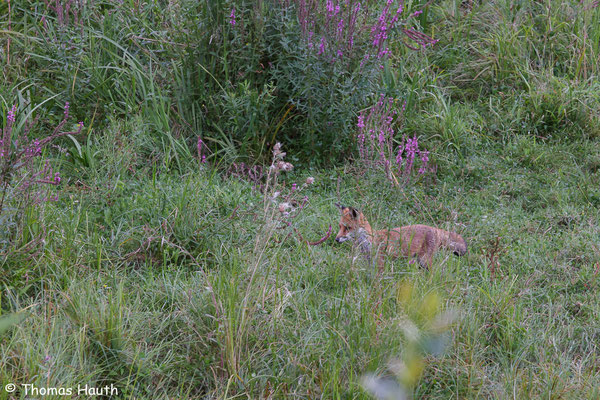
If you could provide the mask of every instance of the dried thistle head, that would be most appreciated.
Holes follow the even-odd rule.
[[[281,148],[282,146],[280,142],[278,142],[274,145],[273,150],[273,156],[274,160],[281,159],[282,159],[285,157],[286,153],[281,151]]]
[[[294,207],[288,202],[284,202],[279,204],[278,209],[281,214],[285,216],[290,214],[289,213],[288,210],[292,209]]]
[[[292,164],[288,162],[280,161],[279,161],[276,166],[278,170],[286,171],[287,172],[291,171],[294,168]]]

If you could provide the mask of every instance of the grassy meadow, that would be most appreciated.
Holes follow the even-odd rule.
[[[301,0],[86,0],[0,0],[0,197],[0,400],[34,398],[88,398],[77,386],[116,387],[119,394],[105,397],[132,399],[343,399],[600,399],[600,7],[597,1],[561,0],[311,1]],[[461,233],[470,249],[464,258],[440,251],[428,271],[409,258],[387,259],[382,273],[361,258],[351,244],[334,242],[340,214],[336,202],[361,209],[376,229],[422,223]],[[419,138],[415,167],[396,170],[397,185],[380,155],[364,156],[358,126],[382,96],[389,100],[390,115],[367,119],[375,134],[393,128],[387,161],[399,162],[394,149],[408,138]],[[72,388],[72,394],[40,393],[41,388]],[[426,153],[429,165],[424,174],[416,170]]]

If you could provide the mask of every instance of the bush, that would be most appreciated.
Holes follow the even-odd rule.
[[[74,104],[73,115],[84,116],[78,105],[93,106],[95,127],[103,129],[111,118],[137,114],[143,117],[148,135],[160,151],[165,164],[181,169],[191,158],[198,135],[211,147],[211,153],[228,163],[235,161],[268,162],[272,146],[280,140],[297,158],[294,162],[317,164],[332,163],[346,158],[354,149],[353,121],[360,110],[369,105],[375,95],[385,92],[380,72],[388,67],[391,40],[415,49],[431,45],[436,41],[417,30],[416,17],[424,18],[398,0],[384,2],[280,0],[255,1],[239,0],[195,1],[184,0],[164,6],[158,3],[120,7],[101,2],[55,2],[50,8],[34,2],[30,8],[15,7],[12,11],[14,32],[27,31],[27,35],[10,36],[12,55],[26,51],[32,55],[22,59],[11,57],[8,80],[19,88],[19,69],[36,71],[29,78],[28,95],[35,104],[50,98],[44,107],[52,107],[68,99]],[[37,87],[35,82],[52,82]],[[25,25],[27,18],[34,23]]]
[[[207,3],[200,14],[201,22],[192,25],[183,42],[198,44],[186,48],[183,58],[181,86],[186,99],[182,103],[181,114],[194,120],[187,122],[201,131],[206,141],[219,148],[230,147],[226,152],[234,157],[265,161],[269,154],[268,149],[281,140],[302,162],[317,163],[334,162],[345,158],[354,148],[354,121],[358,111],[368,105],[372,96],[384,90],[379,73],[385,66],[389,52],[387,45],[392,35],[401,36],[410,48],[419,48],[434,44],[435,40],[411,28],[407,21],[421,14],[403,8],[402,3],[390,2],[383,6],[365,5],[357,1],[319,2],[289,1],[251,3],[244,1],[229,2],[223,1]]]

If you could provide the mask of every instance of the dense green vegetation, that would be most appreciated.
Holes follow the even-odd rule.
[[[353,29],[348,21],[357,1],[342,2],[334,20],[326,2],[294,0],[43,1],[0,1],[0,55],[3,78],[0,88],[0,122],[3,129],[0,163],[0,399],[32,397],[21,384],[42,388],[115,385],[121,398],[385,398],[386,390],[401,391],[415,398],[600,398],[600,211],[600,8],[595,1],[456,0],[408,1],[384,45],[390,51],[378,59],[371,30],[385,6],[383,1],[363,1]],[[336,201],[360,208],[376,228],[422,223],[460,232],[468,241],[469,254],[459,258],[440,251],[430,272],[408,259],[387,260],[382,274],[355,254],[350,244],[333,241],[339,216]],[[357,150],[357,120],[382,96],[393,98],[395,139],[417,136],[435,170],[421,175],[415,170],[395,186],[378,166],[366,167]],[[58,136],[19,165],[16,148],[54,134]],[[296,167],[287,173],[270,167],[275,143],[282,142],[285,159]],[[299,236],[313,242],[322,237],[331,225],[334,233],[320,245],[308,246]],[[9,382],[18,385],[13,395],[4,390]],[[69,102],[69,118],[63,123],[65,102]]]

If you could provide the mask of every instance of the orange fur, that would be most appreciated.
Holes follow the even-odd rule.
[[[338,243],[352,238],[358,244],[362,252],[370,258],[373,248],[377,258],[378,264],[381,270],[386,255],[395,258],[399,256],[416,257],[422,267],[427,268],[431,266],[434,254],[441,248],[446,248],[461,256],[467,252],[467,246],[465,240],[457,233],[425,225],[412,225],[386,230],[373,231],[365,216],[354,208],[340,206],[341,211],[340,230],[335,238]]]

